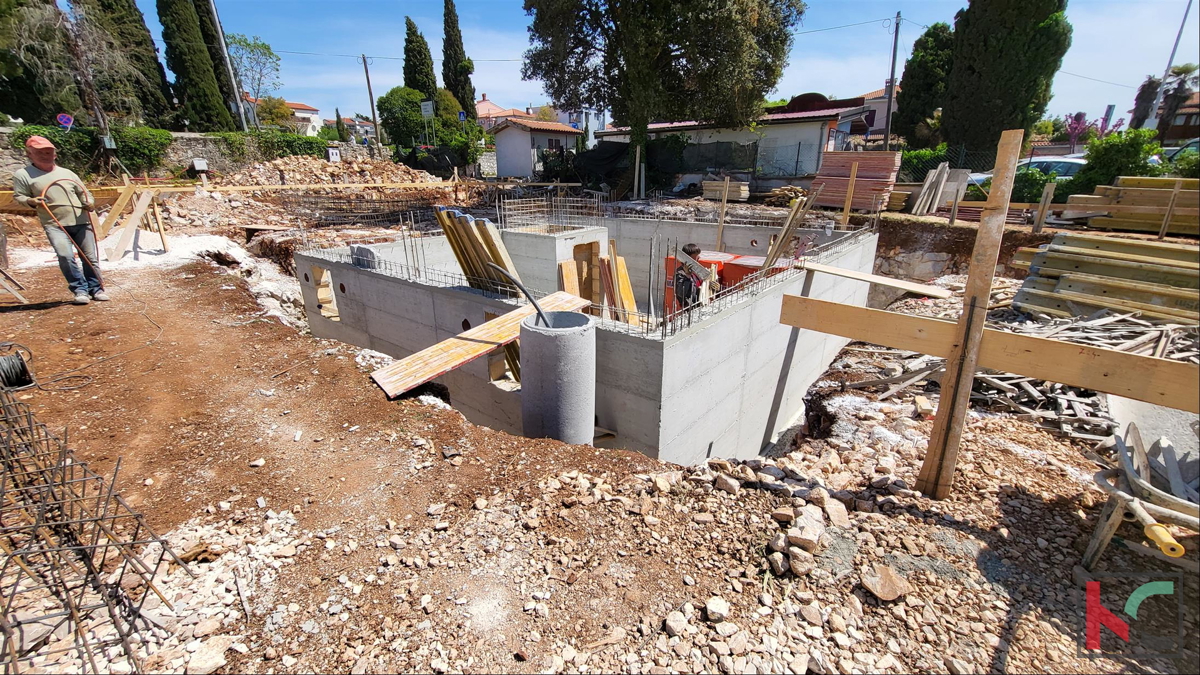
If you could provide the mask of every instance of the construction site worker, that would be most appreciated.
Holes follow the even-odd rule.
[[[680,310],[688,310],[698,304],[700,299],[701,285],[705,282],[687,265],[680,263],[676,265],[674,276],[674,294]],[[693,243],[688,243],[682,247],[682,252],[694,260],[702,253],[700,247]]]
[[[14,201],[35,209],[48,239],[57,256],[60,269],[74,297],[73,304],[86,305],[92,300],[107,301],[111,298],[104,292],[101,281],[95,236],[88,213],[94,209],[94,200],[75,173],[56,164],[56,148],[50,140],[41,136],[31,136],[25,143],[26,153],[31,163],[13,174]],[[85,258],[78,263],[75,259],[76,249]]]

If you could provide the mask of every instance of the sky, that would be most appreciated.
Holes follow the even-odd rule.
[[[367,54],[375,97],[401,85],[406,14],[414,20],[429,43],[441,84],[442,2],[427,0],[215,0],[226,34],[258,35],[281,55],[283,88],[276,95],[317,107],[329,119],[337,106],[345,116],[370,112],[363,67],[356,55]],[[811,0],[796,34],[788,65],[771,99],[813,91],[846,99],[883,87],[889,71],[892,43],[891,27],[897,10],[902,14],[896,75],[899,79],[913,42],[930,23],[951,22],[966,0]],[[1131,108],[1136,87],[1150,74],[1162,76],[1188,0],[1069,0],[1067,15],[1074,28],[1073,42],[1054,81],[1047,115],[1060,116],[1084,110],[1090,118],[1102,116],[1107,104],[1116,104],[1118,118]],[[465,49],[476,65],[473,80],[477,97],[484,93],[502,107],[538,106],[548,101],[540,82],[521,80],[521,59],[528,46],[528,17],[519,0],[456,0]],[[1192,7],[1174,63],[1200,62],[1200,7]],[[153,0],[136,0],[161,51],[161,30]]]

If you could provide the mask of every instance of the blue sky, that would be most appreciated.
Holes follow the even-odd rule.
[[[337,105],[345,115],[370,112],[361,62],[341,55],[368,54],[375,97],[402,83],[404,16],[411,16],[430,43],[440,83],[443,3],[435,0],[216,0],[226,33],[258,35],[282,54],[282,96],[319,108],[330,119]],[[1049,114],[1059,115],[1084,110],[1093,118],[1102,115],[1107,104],[1116,103],[1119,117],[1132,106],[1134,91],[1146,75],[1163,73],[1187,0],[1070,0],[1067,14],[1074,27],[1074,41],[1054,82]],[[812,91],[849,98],[882,87],[888,73],[891,49],[890,20],[899,9],[902,18],[897,76],[901,76],[904,58],[925,26],[937,21],[950,22],[966,0],[811,0],[774,98]],[[519,0],[457,0],[466,53],[476,62],[475,91],[508,108],[547,102],[540,83],[523,81],[520,76],[521,57],[528,46],[527,17]],[[1192,8],[1175,63],[1200,62],[1200,8]],[[137,0],[156,40],[162,37],[153,0]],[[859,22],[864,24],[832,30],[820,30]],[[281,52],[316,52],[318,56]]]

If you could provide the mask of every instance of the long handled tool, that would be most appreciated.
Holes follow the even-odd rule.
[[[41,201],[38,205],[45,209],[49,215],[77,251],[79,256],[92,270],[100,281],[101,289],[104,289],[103,277],[99,270],[92,262],[80,246],[68,232],[50,208],[45,198],[50,188],[64,182],[75,183],[86,191],[86,187],[80,182],[70,178],[61,178],[52,182],[45,187],[39,197]],[[97,258],[99,243],[93,219],[89,216],[89,226],[92,230],[93,240],[97,249]]]

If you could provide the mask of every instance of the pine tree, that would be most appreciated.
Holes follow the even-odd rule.
[[[193,0],[199,23],[200,31],[214,69],[214,74],[222,99],[228,107],[236,104],[237,94],[230,79],[221,37],[222,33],[218,27],[218,19],[213,12],[213,6],[209,0]]]
[[[169,126],[171,122],[173,97],[162,65],[158,58],[158,53],[142,13],[133,0],[74,0],[95,21],[113,37],[129,62],[139,72],[141,80],[135,94],[142,105],[145,122],[151,126]]]
[[[910,146],[921,147],[915,133],[917,126],[934,116],[934,111],[942,106],[946,87],[946,79],[951,69],[953,45],[953,31],[947,23],[934,23],[914,43],[911,56],[906,60],[892,118],[892,129],[894,134],[906,137]]]
[[[429,100],[434,100],[438,88],[432,59],[428,44],[412,19],[406,16],[406,35],[404,47],[404,60],[403,71],[404,87],[420,91]]]
[[[444,85],[464,108],[469,119],[476,119],[474,101],[475,91],[470,77],[473,72],[473,62],[467,57],[463,44],[456,7],[453,0],[444,0],[444,29],[442,75]]]
[[[958,12],[955,19],[953,61],[943,106],[943,133],[947,143],[979,150],[995,148],[1004,129],[1024,129],[1027,135],[1035,123],[1043,117],[1050,98],[1051,83],[1071,43],[1072,29],[1065,15],[1067,0],[971,0],[968,7]]]
[[[338,138],[341,142],[347,142],[351,140],[349,131],[340,113],[340,109],[335,108],[335,120],[336,118],[335,127],[337,132]]]
[[[229,111],[222,102],[211,57],[205,48],[198,17],[192,0],[157,0],[157,9],[163,29],[167,65],[176,76],[175,88],[183,105],[181,113],[189,123],[189,127],[204,131],[232,131],[234,127]]]

